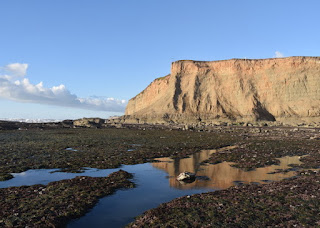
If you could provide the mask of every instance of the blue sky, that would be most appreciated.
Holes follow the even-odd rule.
[[[142,0],[67,0],[2,0],[0,4],[0,118],[55,118],[60,119],[88,117],[99,117],[106,118],[111,115],[122,115],[126,102],[141,91],[154,79],[170,73],[170,62],[182,59],[207,60],[217,60],[235,58],[270,58],[276,55],[291,56],[319,56],[320,46],[319,14],[320,0],[270,0],[266,1],[246,0],[225,0],[221,1],[207,0],[196,1],[184,0],[164,0],[160,1]]]

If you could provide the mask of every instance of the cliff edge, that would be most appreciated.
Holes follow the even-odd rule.
[[[287,58],[257,59],[234,59],[219,61],[200,61],[184,60],[173,62],[171,66],[171,73],[164,77],[156,79],[144,90],[129,101],[125,113],[127,119],[153,123],[158,123],[171,121],[179,123],[189,123],[201,121],[212,122],[217,120],[246,121],[279,121],[289,119],[309,119],[320,117],[320,57],[289,57]]]

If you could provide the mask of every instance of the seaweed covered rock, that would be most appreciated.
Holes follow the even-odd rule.
[[[304,172],[304,176],[263,185],[245,185],[232,187],[224,190],[182,197],[163,204],[156,208],[148,211],[136,218],[135,222],[131,223],[128,227],[231,227],[319,227],[320,221],[319,208],[320,202],[320,174],[308,171]]]
[[[83,215],[96,204],[99,198],[111,194],[118,189],[125,188],[131,188],[135,185],[129,180],[133,176],[125,171],[121,170],[111,174],[106,177],[95,177],[81,176],[71,179],[52,182],[47,185],[39,185],[15,187],[0,189],[0,227],[13,227],[17,228],[24,227],[64,227],[69,220],[77,218]]]

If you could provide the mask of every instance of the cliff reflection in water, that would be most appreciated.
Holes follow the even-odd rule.
[[[295,156],[291,157],[287,156],[279,159],[280,161],[280,165],[273,165],[262,168],[258,168],[252,171],[245,171],[237,168],[231,167],[232,163],[230,162],[225,162],[218,164],[210,164],[200,165],[201,162],[208,159],[211,154],[216,152],[218,150],[204,150],[189,157],[190,158],[179,159],[161,158],[157,158],[157,160],[162,162],[156,163],[152,163],[154,167],[165,170],[169,175],[169,182],[171,187],[182,189],[199,188],[203,188],[224,189],[234,185],[234,181],[241,181],[245,183],[256,182],[265,183],[265,180],[275,181],[294,176],[295,172],[292,171],[285,173],[267,174],[277,170],[278,169],[287,169],[289,164],[301,164],[300,160],[300,156]],[[210,178],[210,180],[201,180],[197,179],[192,183],[185,184],[178,181],[175,178],[183,171],[195,172],[197,176],[206,176]],[[231,149],[230,147],[221,149]]]

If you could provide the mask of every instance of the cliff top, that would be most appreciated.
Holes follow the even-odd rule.
[[[256,59],[244,58],[236,58],[221,60],[206,61],[198,60],[179,60],[172,62],[172,64],[184,62],[194,62],[192,63],[199,62],[204,63],[215,62],[219,62],[232,61],[236,60],[245,61],[255,61],[270,60],[287,59],[295,59],[293,58],[300,59],[308,58],[313,59],[319,59],[320,61],[320,57],[316,56],[292,56],[288,57],[276,58],[277,57],[271,58]]]

